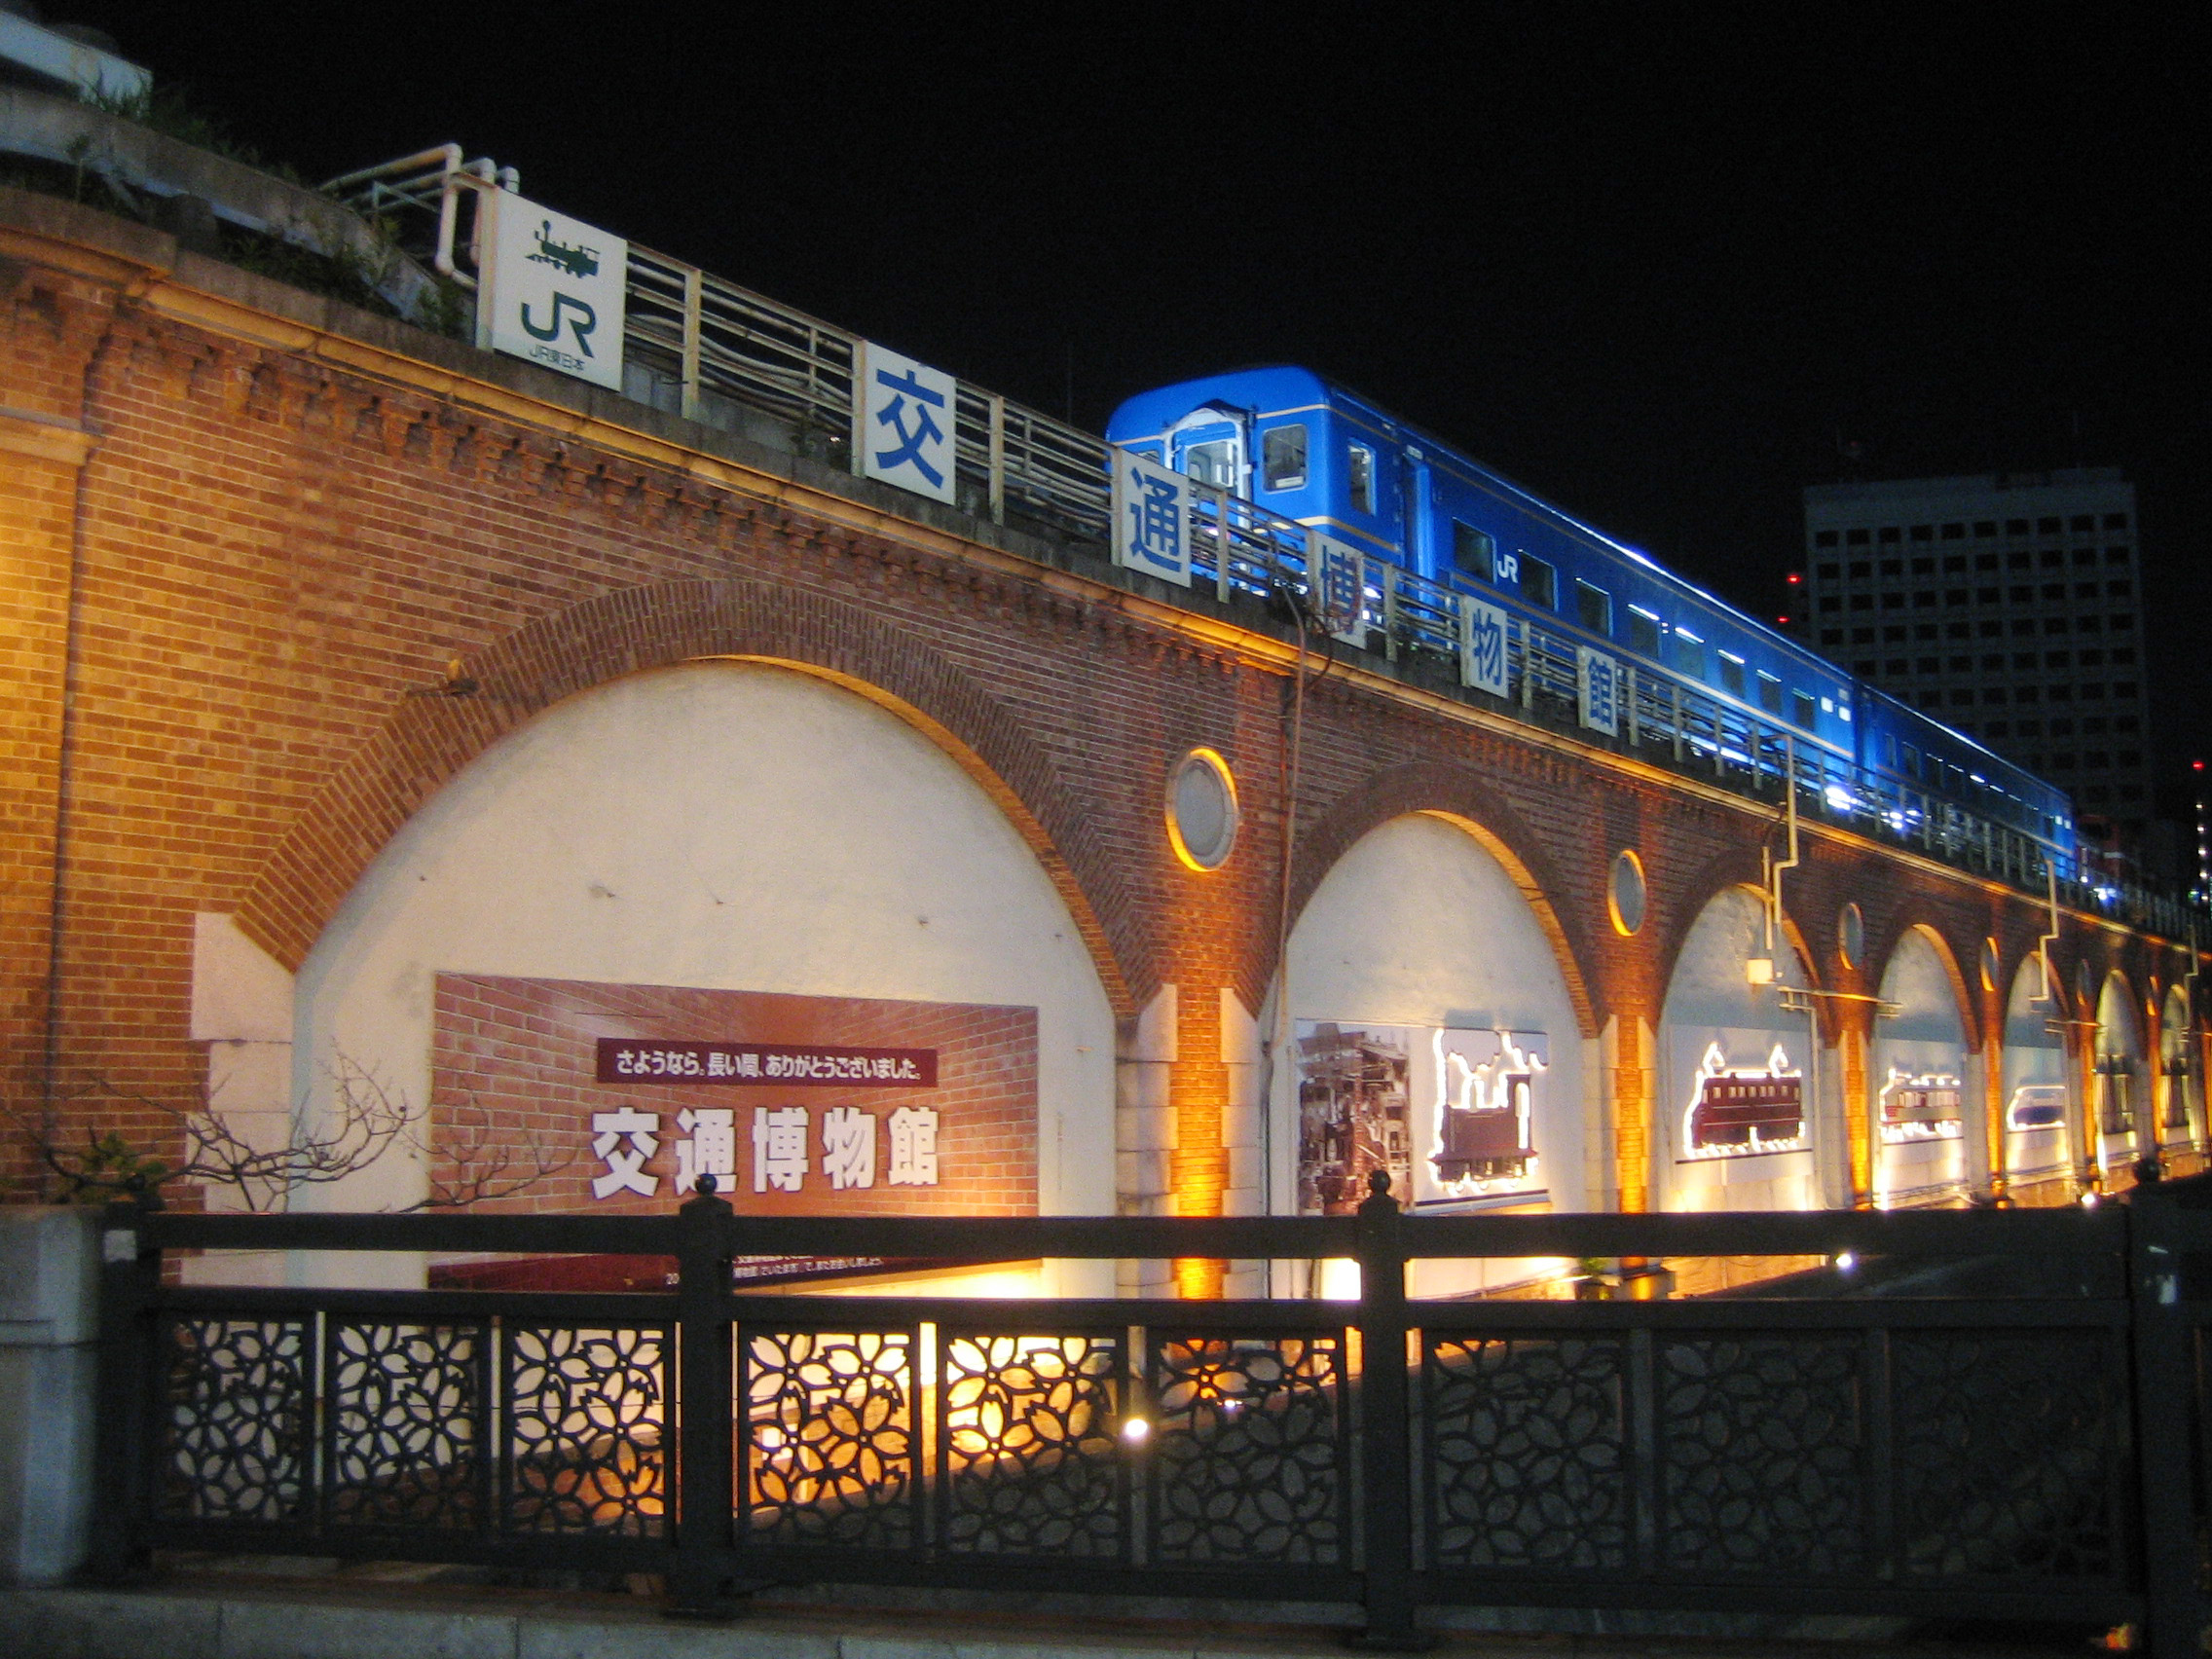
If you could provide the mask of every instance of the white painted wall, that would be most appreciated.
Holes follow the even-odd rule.
[[[299,973],[296,1086],[316,1110],[329,1108],[331,1058],[343,1052],[417,1102],[427,1099],[434,977],[439,971],[793,993],[1034,1006],[1039,1015],[1040,1202],[1046,1212],[1110,1214],[1115,1206],[1115,1021],[1085,942],[1035,856],[980,788],[927,737],[871,702],[802,672],[718,660],[641,674],[568,699],[506,737],[448,784],[393,837],[333,919]],[[371,1208],[417,1199],[424,1176],[412,1161],[389,1157],[373,1171],[307,1198],[321,1208]]]
[[[1359,839],[1320,883],[1294,929],[1287,953],[1292,1019],[1544,1032],[1550,1036],[1550,1063],[1534,1112],[1533,1139],[1552,1209],[1586,1209],[1586,1056],[1563,973],[1537,918],[1501,865],[1467,831],[1437,816],[1414,815],[1390,821]],[[1277,1063],[1270,1068],[1272,1208],[1278,1214],[1293,1213],[1298,1134],[1295,1066]],[[1417,1295],[1443,1294],[1484,1283],[1484,1263],[1437,1263],[1419,1266],[1408,1281]],[[1491,1264],[1494,1281],[1527,1276],[1527,1268]],[[1260,1027],[1272,1037],[1275,1029],[1272,995]],[[1277,1286],[1303,1293],[1305,1284]]]
[[[2155,1130],[2142,1027],[2127,979],[2116,972],[2107,976],[2098,999],[2095,1053],[2101,1071],[2092,1080],[2095,1092],[2085,1107],[2096,1126],[2099,1167],[2108,1170],[2126,1169],[2154,1144]],[[2109,1135],[2102,1132],[2104,1092],[2117,1085],[2101,1072],[2116,1059],[2126,1063],[2134,1127],[2126,1133]]]
[[[2015,1181],[2045,1179],[2065,1173],[2071,1167],[2080,1102],[2072,1097],[2062,1038],[2046,1029],[2059,1011],[2053,1002],[2034,1000],[2044,991],[2042,964],[2032,955],[2016,970],[2008,999],[2004,1042],[2002,1085],[2006,1120],[2006,1161],[2009,1178]],[[2025,1129],[2011,1126],[2016,1103],[2023,1088],[2052,1092],[2049,1098],[2065,1097],[2067,1116],[2052,1126]]]
[[[1936,948],[1923,933],[1909,931],[1896,947],[1880,984],[1879,997],[1899,1007],[1897,1017],[1877,1021],[1869,1112],[1875,1138],[1875,1201],[1878,1207],[1932,1202],[1965,1194],[1976,1175],[1969,1161],[1969,1137],[1980,1135],[1984,1108],[1967,1049],[1965,1031],[1951,980]],[[1945,1074],[1960,1078],[1963,1094],[1961,1131],[1956,1137],[1883,1144],[1879,1124],[1879,1093],[1894,1069],[1915,1075]]]
[[[1822,1206],[1819,1149],[1828,1121],[1838,1117],[1838,1102],[1810,1071],[1816,1060],[1808,1014],[1783,1012],[1775,985],[1752,986],[1746,972],[1749,959],[1769,956],[1763,901],[1754,892],[1736,886],[1711,899],[1682,943],[1663,1005],[1659,1036],[1659,1085],[1654,1109],[1652,1188],[1660,1209],[1675,1211],[1808,1209]],[[1803,1150],[1696,1159],[1688,1156],[1688,1114],[1700,1096],[1699,1067],[1715,1045],[1730,1069],[1765,1068],[1779,1046],[1788,1064],[1802,1073],[1810,1132]],[[1801,988],[1806,982],[1801,965],[1787,939],[1777,933],[1770,951],[1779,984]]]

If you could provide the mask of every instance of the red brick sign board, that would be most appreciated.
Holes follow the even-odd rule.
[[[1034,1008],[865,999],[444,974],[437,977],[430,1119],[433,1156],[450,1179],[472,1154],[482,1166],[502,1150],[525,1165],[533,1142],[575,1155],[568,1169],[524,1194],[480,1207],[539,1212],[657,1213],[673,1208],[705,1172],[741,1213],[1027,1215],[1037,1213],[1037,1016]]]

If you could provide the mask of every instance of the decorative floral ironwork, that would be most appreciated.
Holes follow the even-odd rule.
[[[948,1550],[981,1553],[1021,1553],[1091,1558],[1120,1556],[1124,1548],[1123,1461],[1117,1442],[1117,1385],[1123,1342],[1112,1335],[1023,1336],[942,1333],[938,1437],[940,1498],[939,1537]]]
[[[2123,1497],[2116,1461],[2119,1411],[2105,1331],[2046,1333],[1899,1332],[1892,1340],[1897,1462],[1895,1511],[1900,1565],[1908,1573],[1990,1574],[2040,1580],[2112,1577],[2122,1564],[2119,1507]]]
[[[1809,1335],[1678,1338],[1662,1343],[1658,1379],[1663,1560],[1670,1567],[1707,1570],[1840,1573],[1863,1570],[1863,1484],[1860,1389],[1862,1341],[1849,1335]]]
[[[465,1530],[480,1525],[486,1512],[484,1445],[489,1343],[484,1327],[473,1323],[417,1324],[333,1318],[326,1325],[327,1519],[338,1525]]]
[[[215,1317],[167,1317],[161,1325],[160,1351],[166,1387],[162,1396],[157,1508],[167,1519],[295,1523],[303,1518],[309,1487],[312,1320]]]
[[[1155,1414],[1150,1467],[1151,1554],[1159,1561],[1336,1563],[1343,1559],[1347,1478],[1342,1337],[1326,1333],[1246,1340],[1155,1331],[1149,1366]]]
[[[917,1541],[914,1416],[916,1336],[912,1329],[863,1333],[745,1332],[740,1391],[744,1412],[750,1524],[754,1531],[781,1542],[884,1549],[908,1549]]]
[[[523,1325],[506,1329],[505,1382],[507,1436],[503,1526],[512,1531],[567,1533],[591,1532],[658,1536],[666,1528],[667,1333],[657,1328],[590,1329]]]
[[[1625,1346],[1619,1339],[1481,1338],[1429,1334],[1424,1341],[1425,1475],[1429,1490],[1428,1555],[1439,1565],[1564,1569],[1624,1567],[1630,1563],[1631,1500],[1626,1453]]]

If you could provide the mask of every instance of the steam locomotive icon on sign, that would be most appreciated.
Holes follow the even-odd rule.
[[[1797,1150],[1805,1144],[1802,1072],[1792,1069],[1782,1047],[1775,1046],[1764,1067],[1730,1067],[1718,1042],[1709,1045],[1697,1074],[1692,1102],[1685,1117],[1685,1145],[1690,1158],[1706,1159]]]
[[[1492,1182],[1523,1180],[1530,1174],[1536,1157],[1531,1130],[1535,1083],[1547,1067],[1548,1042],[1541,1034],[1503,1031],[1436,1029],[1430,1034],[1438,1087],[1435,1150],[1429,1160],[1438,1184],[1456,1196]]]

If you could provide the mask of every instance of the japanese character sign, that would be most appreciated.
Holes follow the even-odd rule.
[[[1583,726],[1610,735],[1618,734],[1620,666],[1610,655],[1587,646],[1577,646],[1577,684],[1579,720]]]
[[[676,1142],[678,1164],[676,1187],[679,1195],[688,1195],[696,1189],[697,1178],[703,1173],[716,1176],[719,1189],[727,1191],[736,1173],[735,1109],[686,1109],[677,1113],[678,1126],[691,1138]]]
[[[1362,557],[1354,548],[1309,532],[1308,561],[1312,603],[1330,637],[1340,642],[1364,647],[1366,641],[1366,593]]]
[[[1460,678],[1462,684],[1501,697],[1508,695],[1507,642],[1507,618],[1501,608],[1462,595],[1458,601],[1461,612]]]
[[[1191,491],[1188,478],[1150,460],[1123,450],[1115,450],[1112,503],[1114,563],[1182,586],[1192,585]]]
[[[857,1108],[837,1107],[824,1112],[822,1135],[823,1170],[833,1190],[870,1189],[875,1185],[876,1161],[876,1135],[874,1115]]]
[[[627,241],[508,192],[493,191],[479,194],[484,257],[478,298],[478,346],[526,358],[561,373],[619,391],[622,387],[628,249]]]
[[[658,1150],[658,1115],[626,1107],[593,1115],[593,1157],[607,1165],[607,1171],[592,1180],[593,1197],[604,1199],[622,1190],[650,1198],[657,1191],[659,1176],[645,1172],[645,1165]]]
[[[853,449],[855,472],[948,503],[955,501],[955,423],[957,385],[954,377],[866,341],[856,350]]]
[[[802,1190],[809,1163],[808,1133],[808,1110],[802,1106],[777,1108],[759,1107],[753,1111],[754,1192],[764,1192],[772,1188],[793,1194]]]
[[[933,1186],[939,1184],[938,1142],[939,1113],[933,1108],[903,1107],[891,1114],[888,1123],[891,1151],[888,1184]]]

